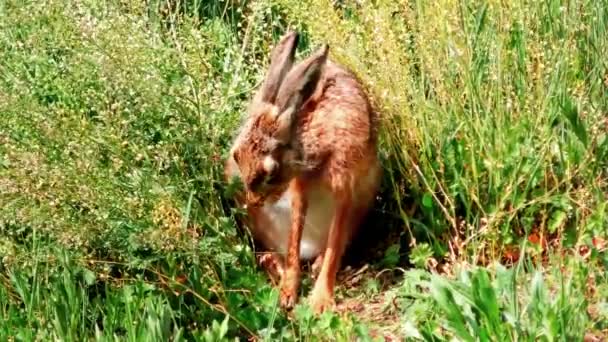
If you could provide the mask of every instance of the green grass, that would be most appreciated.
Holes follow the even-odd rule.
[[[605,244],[608,234],[608,120],[608,3],[604,1],[556,1],[499,3],[487,1],[342,1],[317,0],[104,2],[91,0],[34,2],[9,0],[0,2],[0,315],[0,340],[233,340],[253,337],[264,340],[379,340],[383,336],[428,340],[581,341],[584,335],[608,335],[608,255]],[[278,308],[278,293],[255,265],[254,250],[247,233],[235,225],[236,210],[230,206],[230,187],[222,181],[222,161],[252,92],[262,79],[270,46],[289,27],[303,31],[302,54],[327,41],[333,58],[351,67],[364,81],[382,117],[381,154],[386,175],[370,224],[380,244],[352,253],[370,264],[366,270],[342,272],[336,298],[351,308],[350,313],[328,313],[316,318],[303,302],[288,316]],[[304,279],[303,291],[310,289],[310,279]]]

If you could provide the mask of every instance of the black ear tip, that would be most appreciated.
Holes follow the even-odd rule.
[[[297,45],[299,41],[300,36],[299,32],[295,31],[290,31],[289,35],[293,36],[295,46],[296,45]]]
[[[321,49],[321,52],[322,56],[326,57],[328,54],[329,49],[329,45],[326,43],[325,45],[324,43]]]
[[[291,42],[290,46],[291,45],[295,47],[296,46],[297,46],[299,41],[300,35],[297,31],[288,31],[283,37],[282,41],[287,42]]]
[[[327,44],[323,44],[317,51],[314,55],[316,60],[320,60],[324,62],[326,60],[327,60],[329,49],[329,45]]]

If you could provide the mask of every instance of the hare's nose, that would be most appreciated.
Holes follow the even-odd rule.
[[[258,172],[254,177],[250,178],[249,182],[248,182],[247,186],[250,190],[255,192],[255,191],[259,190],[259,189],[263,182],[264,178],[264,173]]]
[[[248,192],[247,195],[247,205],[256,208],[254,207],[259,207],[263,205],[264,200],[263,197],[251,192]]]

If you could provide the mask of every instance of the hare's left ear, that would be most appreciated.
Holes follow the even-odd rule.
[[[279,127],[283,130],[291,131],[293,125],[297,116],[300,112],[303,106],[315,92],[319,85],[324,68],[326,64],[329,49],[328,45],[325,45],[312,55],[298,64],[288,73],[279,89],[275,103],[278,110]]]
[[[259,100],[269,103],[274,103],[281,84],[292,67],[294,61],[294,57],[299,38],[299,34],[293,31],[284,35],[273,49],[269,68],[267,72],[266,77],[257,95]]]

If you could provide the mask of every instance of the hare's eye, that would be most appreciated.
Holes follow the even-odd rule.
[[[279,183],[280,183],[280,176],[279,172],[277,172],[278,170],[269,175],[268,176],[266,183],[270,185],[275,185]]]
[[[250,189],[255,190],[261,185],[264,180],[265,176],[266,175],[262,172],[259,172],[255,174],[250,183],[249,186]]]
[[[265,180],[266,184],[272,185],[277,184],[280,180],[280,165],[273,159],[274,162],[271,167],[267,169],[267,173],[266,178]]]

